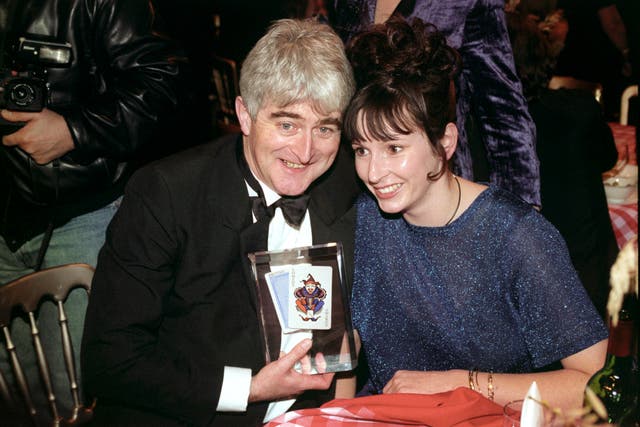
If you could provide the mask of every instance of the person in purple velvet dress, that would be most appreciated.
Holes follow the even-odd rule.
[[[514,193],[530,204],[540,205],[539,165],[535,149],[535,127],[528,111],[527,106],[515,68],[504,15],[504,0],[335,0],[327,2],[330,23],[345,42],[373,23],[383,22],[392,14],[398,14],[408,18],[416,17],[433,24],[446,36],[449,44],[458,50],[462,58],[463,67],[456,81],[457,97],[457,125],[459,133],[459,145],[453,160],[455,172],[466,179],[486,180]]]

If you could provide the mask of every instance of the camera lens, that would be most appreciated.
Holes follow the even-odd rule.
[[[19,83],[12,87],[9,95],[12,102],[19,106],[29,106],[34,102],[36,95],[35,91],[33,87],[27,84],[23,83]]]

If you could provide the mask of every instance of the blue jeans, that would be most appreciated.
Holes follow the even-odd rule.
[[[106,228],[120,205],[120,198],[108,205],[95,211],[76,217],[61,227],[54,229],[43,263],[42,268],[71,263],[86,263],[95,267],[98,253],[104,243]],[[73,402],[61,350],[57,306],[48,301],[41,306],[38,322],[42,344],[48,357],[59,414],[65,418],[70,415]],[[49,414],[48,404],[41,385],[30,333],[28,320],[19,318],[14,320],[11,326],[11,333],[39,413]],[[9,250],[4,239],[0,237],[0,286],[29,273],[33,272],[44,235],[41,234],[28,241],[14,253]],[[86,292],[82,289],[73,290],[64,305],[67,316],[76,362],[79,361],[80,347],[87,301]],[[9,364],[5,345],[0,345],[0,369],[8,378],[9,382],[13,383],[12,369]]]

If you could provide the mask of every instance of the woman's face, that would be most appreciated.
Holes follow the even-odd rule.
[[[380,209],[387,213],[397,213],[412,217],[418,217],[424,211],[428,196],[435,183],[427,178],[428,174],[438,172],[443,165],[442,159],[436,155],[425,133],[421,132],[415,132],[408,135],[398,135],[397,140],[387,141],[368,140],[352,144],[355,154],[355,164],[358,175],[378,201]]]

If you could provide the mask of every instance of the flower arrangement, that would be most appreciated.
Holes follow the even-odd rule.
[[[607,306],[607,311],[612,320],[613,326],[617,325],[619,312],[622,306],[624,295],[628,293],[634,293],[638,296],[638,256],[637,235],[628,241],[619,253],[617,258],[610,271],[610,284],[611,288],[608,299]]]
[[[609,424],[601,424],[600,419],[607,419],[607,411],[604,405],[591,389],[586,389],[585,395],[588,406],[563,411],[562,409],[551,407],[546,401],[536,399],[531,396],[527,396],[527,399],[531,399],[543,407],[547,413],[545,416],[545,427],[600,427],[609,426]]]

